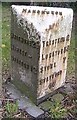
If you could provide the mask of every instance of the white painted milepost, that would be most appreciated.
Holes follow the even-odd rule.
[[[24,93],[35,103],[37,103],[45,99],[49,96],[56,90],[65,84],[65,80],[67,68],[68,52],[70,44],[72,27],[73,15],[73,10],[69,8],[62,8],[50,7],[30,6],[24,6],[12,5],[11,33],[12,49],[11,58],[12,56],[12,73],[13,83]]]

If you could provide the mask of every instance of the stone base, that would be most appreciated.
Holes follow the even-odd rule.
[[[18,101],[19,110],[20,109],[24,110],[22,109],[26,110],[24,111],[26,112],[31,116],[35,118],[39,118],[38,117],[44,114],[44,111],[42,110],[33,103],[32,103],[28,97],[23,95],[24,94],[21,94],[19,90],[11,83],[9,83],[5,85],[6,88],[8,92],[6,93],[9,95],[10,99],[14,99]]]
[[[64,86],[64,85],[59,88],[55,90],[51,93],[50,93],[47,95],[37,100],[37,105],[38,105],[43,102],[45,101],[50,97],[51,97],[59,92],[58,90]]]

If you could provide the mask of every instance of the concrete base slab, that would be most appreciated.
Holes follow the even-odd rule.
[[[13,84],[9,83],[5,85],[5,86],[7,90],[7,94],[8,94],[10,99],[14,99],[18,101],[18,103],[19,109],[23,109],[30,115],[35,118],[36,118],[44,114],[44,111],[42,110],[34,104],[31,102],[29,98],[24,96],[24,94],[23,96],[21,92],[20,94],[20,92]]]

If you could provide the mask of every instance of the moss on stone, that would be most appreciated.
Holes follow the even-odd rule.
[[[36,104],[37,103],[36,98],[37,100],[36,95],[37,94],[30,89],[32,88],[30,88],[23,83],[22,81],[18,80],[13,80],[12,82],[17,88],[18,89],[20,90],[22,94],[24,94],[28,97],[29,97],[32,102]]]

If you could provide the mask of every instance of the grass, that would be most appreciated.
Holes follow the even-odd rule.
[[[7,69],[10,65],[10,42],[11,44],[10,35],[10,27],[11,23],[10,25],[11,16],[10,18],[11,15],[10,10],[10,6],[3,4],[2,11],[3,11],[2,14],[2,46],[3,44],[2,53],[3,67],[3,69]],[[72,38],[69,52],[68,66],[67,73],[68,76],[74,73],[75,71],[75,39]]]
[[[68,56],[68,60],[67,71],[67,75],[69,75],[75,73],[75,39],[72,38],[71,41],[69,52]]]
[[[52,118],[56,120],[57,119],[65,118],[67,115],[67,109],[64,108],[61,103],[59,103],[55,101],[54,101],[52,105],[51,106],[50,113]]]
[[[5,104],[6,115],[7,119],[8,117],[11,118],[16,114],[17,114],[18,110],[18,102],[16,101],[15,103],[7,101],[6,106]]]
[[[3,69],[7,69],[9,67],[10,63],[10,42],[11,44],[10,37],[10,24],[11,26],[10,21],[11,17],[10,16],[10,7],[6,6],[3,5],[2,8],[2,55],[3,67],[4,65]]]

